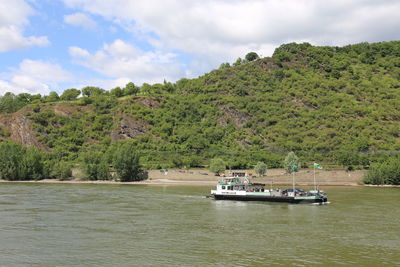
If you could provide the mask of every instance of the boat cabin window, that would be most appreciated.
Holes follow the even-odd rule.
[[[225,189],[225,186],[222,186],[222,189]]]

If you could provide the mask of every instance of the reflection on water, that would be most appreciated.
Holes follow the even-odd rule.
[[[0,266],[204,266],[208,265],[225,266],[245,266],[288,265],[307,266],[313,264],[375,266],[400,264],[400,231],[398,225],[400,218],[400,189],[394,188],[333,187],[325,188],[332,203],[328,205],[302,205],[275,203],[228,201],[217,201],[203,197],[209,193],[210,187],[103,185],[0,184]]]

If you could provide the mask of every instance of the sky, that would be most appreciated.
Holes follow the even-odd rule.
[[[274,50],[282,44],[292,42],[308,42],[314,45],[328,45],[341,46],[355,43],[400,40],[400,1],[396,0],[206,0],[199,1],[189,0],[0,0],[0,95],[10,92],[48,95],[52,90],[60,93],[69,88],[81,88],[88,85],[101,87],[108,90],[132,81],[137,85],[167,81],[174,82],[182,78],[193,78],[208,72],[225,62],[233,62],[253,50],[261,56],[271,56]]]

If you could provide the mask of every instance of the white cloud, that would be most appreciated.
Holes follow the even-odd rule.
[[[87,29],[92,29],[96,27],[96,22],[86,15],[82,13],[73,13],[75,14],[65,15],[64,18],[64,22],[71,25],[75,26],[79,26],[83,27]]]
[[[87,50],[77,47],[70,47],[69,50],[69,54],[73,57],[82,58],[89,57],[90,55],[90,54]]]
[[[103,47],[97,51],[92,53],[79,47],[70,47],[69,52],[75,62],[113,79],[118,79],[126,81],[131,80],[138,84],[145,82],[151,83],[160,82],[164,80],[176,80],[184,74],[182,67],[175,59],[176,54],[168,53],[164,53],[157,51],[143,51],[136,47],[121,40],[116,40],[112,43],[103,45]],[[122,77],[130,77],[129,79]]]
[[[130,1],[126,0],[105,1],[99,0],[63,0],[68,6],[96,14],[130,29],[136,33],[154,32],[160,39],[152,42],[157,48],[168,49],[177,49],[211,62],[237,58],[251,50],[267,55],[271,54],[270,47],[279,45],[286,42],[307,40],[315,44],[331,44],[338,45],[366,41],[372,42],[386,40],[400,39],[400,32],[396,30],[400,24],[400,2],[391,0],[374,1],[370,0],[328,0],[324,1],[314,0],[231,0],[206,0],[198,2],[182,0],[166,0],[161,3],[157,0]]]
[[[4,52],[12,50],[20,49],[35,45],[38,46],[47,46],[49,43],[47,37],[43,36],[38,37],[32,36],[28,37],[24,37],[18,28],[11,26],[9,27],[0,27],[0,52]]]
[[[110,79],[96,79],[90,78],[92,79],[85,78],[79,79],[79,83],[71,84],[71,87],[74,88],[82,89],[83,87],[90,86],[94,86],[99,87],[103,89],[109,90],[114,88],[117,87],[121,87],[121,88],[125,87],[127,83],[132,82],[133,82],[132,79],[125,77],[120,77],[122,78]]]
[[[20,63],[18,68],[9,70],[9,72],[0,74],[0,96],[7,92],[19,93],[42,94],[48,94],[50,91],[58,89],[60,83],[69,81],[73,78],[71,74],[63,69],[60,65],[49,62],[26,59]]]
[[[29,24],[28,16],[33,14],[33,11],[29,5],[25,1],[21,0],[15,0],[11,1],[0,1],[0,52],[4,52],[12,50],[21,49],[31,46],[46,46],[50,43],[46,36],[24,36],[23,32],[23,28]]]

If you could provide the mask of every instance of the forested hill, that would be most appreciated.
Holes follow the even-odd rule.
[[[205,166],[213,157],[223,157],[231,168],[248,168],[258,161],[264,161],[271,167],[280,165],[285,154],[294,150],[304,163],[315,161],[348,166],[367,166],[369,162],[391,155],[400,149],[400,40],[372,44],[364,43],[342,47],[319,47],[308,44],[285,44],[276,49],[272,57],[239,59],[234,64],[224,63],[220,68],[195,79],[182,79],[175,83],[148,84],[138,87],[131,82],[124,88],[115,88],[109,92],[95,87],[86,87],[81,90],[69,89],[59,96],[53,92],[49,96],[5,94],[0,100],[0,140],[13,139],[27,145],[34,145],[52,153],[56,157],[78,162],[81,154],[89,150],[110,152],[121,142],[134,142],[144,165],[150,167]]]

